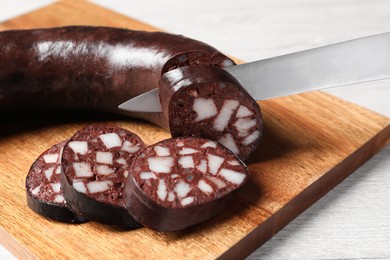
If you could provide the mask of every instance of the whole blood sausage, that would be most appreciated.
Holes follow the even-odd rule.
[[[124,207],[123,200],[123,192],[124,180],[129,175],[128,167],[132,162],[136,154],[144,147],[144,143],[137,135],[124,129],[102,125],[92,125],[80,130],[73,135],[64,147],[62,155],[62,171],[61,184],[64,191],[64,196],[69,206],[72,210],[89,219],[107,224],[133,228],[139,227],[139,225],[128,213]]]
[[[147,120],[170,130],[176,136],[181,133],[187,134],[172,116],[165,117],[162,113],[128,113],[118,110],[117,106],[127,100],[154,88],[158,87],[161,76],[167,72],[176,68],[192,66],[224,67],[234,65],[233,61],[214,48],[204,43],[178,35],[159,32],[134,31],[117,28],[75,26],[56,28],[10,31],[0,32],[0,115],[7,116],[12,112],[52,108],[60,109],[91,110],[125,114]],[[228,104],[219,108],[218,115],[203,118],[215,112],[213,105],[209,105],[210,111],[191,119],[195,129],[203,128],[211,118],[220,116],[211,134],[204,135],[205,130],[195,136],[214,139],[226,145],[245,159],[256,146],[261,134],[261,119],[258,115],[259,110],[254,108],[246,93],[227,72],[208,72],[203,69],[196,72],[201,78],[210,80],[220,86],[226,81],[229,89],[239,86],[233,93],[243,94],[244,98],[239,98],[240,105],[236,108],[236,102],[230,102],[230,95],[214,100],[215,104],[226,99]],[[225,128],[224,115],[230,115],[233,111],[235,116],[253,114],[253,119],[243,118],[243,127],[233,130],[235,121],[230,120]],[[182,118],[186,115],[180,115],[180,110],[175,109],[168,114],[174,114]],[[191,68],[186,75],[192,83],[196,77],[190,74]],[[195,104],[200,106],[202,99],[198,99]],[[257,127],[252,127],[254,120],[256,120]],[[240,103],[247,104],[247,109]],[[232,141],[236,142],[236,150]],[[202,127],[195,127],[199,123]],[[183,96],[186,92],[177,95]],[[208,75],[202,76],[202,72]]]
[[[160,80],[160,93],[162,108],[169,122],[169,126],[173,137],[186,136],[195,136],[218,141],[244,160],[254,151],[258,144],[261,137],[262,129],[262,120],[259,106],[234,77],[224,70],[217,67],[195,66],[182,67],[165,73]]]
[[[117,109],[118,105],[131,98],[157,87],[161,75],[170,69],[195,64],[222,66],[234,65],[233,61],[214,48],[204,43],[178,35],[156,32],[134,31],[116,28],[99,27],[73,26],[57,28],[4,31],[0,33],[0,111],[7,111],[6,115],[10,112],[43,109],[47,108],[89,110],[119,113],[124,113]],[[142,118],[166,127],[168,122],[158,113],[136,113],[130,115]]]
[[[77,223],[87,221],[82,217],[74,213],[66,206],[66,202],[63,195],[60,182],[61,165],[60,164],[61,152],[66,142],[64,141],[55,145],[40,155],[32,165],[26,178],[27,205],[34,211],[44,216],[65,222]]]
[[[208,219],[218,214],[227,207],[233,196],[233,192],[244,184],[248,176],[247,168],[231,151],[214,141],[191,137],[185,138],[174,138],[165,140],[150,146],[137,155],[129,169],[131,173],[125,183],[125,203],[126,207],[133,217],[142,224],[157,231],[169,231],[180,230]]]

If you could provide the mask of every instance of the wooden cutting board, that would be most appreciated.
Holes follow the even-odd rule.
[[[38,257],[43,258],[168,258],[172,259],[189,258],[241,258],[247,256],[386,145],[390,139],[390,119],[322,92],[314,92],[259,102],[263,112],[265,128],[262,143],[248,162],[252,180],[239,192],[238,197],[228,210],[216,218],[181,232],[158,233],[145,228],[134,231],[125,231],[92,222],[78,225],[65,224],[49,220],[34,213],[26,205],[24,181],[30,166],[39,154],[54,144],[70,136],[77,130],[92,122],[106,122],[126,128],[140,135],[148,144],[169,137],[168,133],[148,123],[111,115],[59,114],[46,113],[41,115],[20,117],[0,122],[0,242],[16,256],[25,259]],[[157,30],[155,28],[83,1],[62,1],[9,21],[0,24],[0,30],[71,25],[102,25],[144,30]]]

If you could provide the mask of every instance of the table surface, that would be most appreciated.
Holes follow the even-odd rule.
[[[130,0],[93,0],[93,2],[121,13],[151,24],[170,32],[178,33],[207,42],[222,51],[246,61],[261,59],[369,35],[390,31],[390,1],[384,0],[288,0],[260,1],[252,0],[240,1],[216,0],[212,1],[202,0],[167,0],[163,1],[153,0],[146,1]],[[390,259],[390,146],[388,146],[297,218],[249,257],[250,259]],[[380,81],[327,90],[330,93],[390,117],[390,80]],[[2,0],[0,4],[0,22],[53,2],[52,0]],[[13,257],[0,244],[0,259],[8,259]]]

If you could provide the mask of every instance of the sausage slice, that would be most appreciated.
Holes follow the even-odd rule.
[[[139,227],[139,225],[128,213],[123,204],[123,188],[125,179],[129,173],[128,168],[137,153],[144,148],[144,143],[138,136],[131,132],[121,128],[102,125],[91,125],[75,133],[65,145],[62,156],[62,168],[63,174],[61,180],[61,184],[64,191],[64,196],[72,210],[89,219],[93,220],[106,224],[134,228]]]
[[[158,231],[169,231],[180,230],[206,220],[218,214],[227,207],[232,198],[233,192],[243,185],[247,179],[248,173],[246,166],[231,151],[214,141],[191,137],[185,138],[171,138],[150,146],[137,155],[129,169],[131,173],[127,179],[125,186],[125,206],[134,218],[145,226]]]
[[[27,205],[34,211],[42,215],[59,221],[75,223],[84,222],[87,220],[86,219],[70,210],[67,206],[63,194],[60,182],[61,165],[60,163],[61,153],[66,141],[64,141],[55,145],[40,155],[32,165],[26,178]]]

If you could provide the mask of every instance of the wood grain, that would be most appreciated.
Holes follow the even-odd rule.
[[[152,258],[230,258],[246,256],[269,238],[389,142],[390,136],[390,119],[321,92],[314,92],[260,102],[265,122],[265,132],[261,145],[248,163],[252,177],[230,209],[212,220],[182,232],[158,233],[145,229],[128,232],[93,223],[70,225],[59,223],[38,216],[26,207],[25,201],[24,178],[31,164],[40,153],[55,143],[69,137],[72,133],[91,122],[106,122],[127,128],[140,135],[148,144],[168,137],[168,133],[147,123],[125,118],[102,115],[82,115],[61,114],[61,118],[52,114],[22,117],[11,120],[1,127],[0,138],[1,155],[0,160],[0,193],[1,209],[0,224],[6,232],[0,232],[0,240],[12,253],[21,258],[34,255],[40,258],[58,257],[63,258],[108,258],[132,258],[148,256]],[[146,30],[156,29],[86,2],[74,1],[63,1],[1,24],[0,29],[32,28],[78,24],[115,26]],[[13,237],[16,243],[10,243],[9,235]]]

